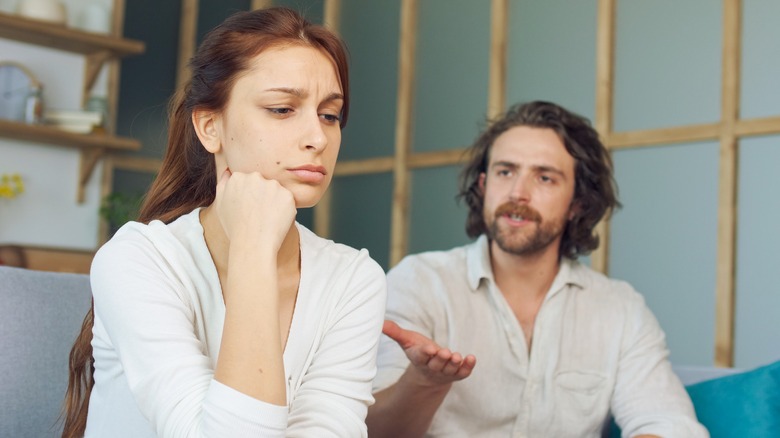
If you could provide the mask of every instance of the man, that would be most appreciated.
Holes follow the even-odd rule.
[[[707,431],[697,422],[690,399],[671,368],[663,332],[641,296],[629,284],[608,278],[575,261],[599,246],[593,227],[618,205],[610,155],[587,120],[552,103],[534,102],[514,107],[482,133],[473,146],[471,161],[463,171],[460,194],[470,208],[466,230],[475,243],[443,252],[430,252],[407,257],[388,273],[387,320],[378,359],[379,372],[375,381],[376,404],[370,408],[367,421],[371,437],[599,437],[611,411],[625,436],[708,437]]]

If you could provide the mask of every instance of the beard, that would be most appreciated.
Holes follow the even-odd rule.
[[[526,205],[507,202],[497,207],[492,217],[485,211],[486,234],[491,241],[495,241],[499,248],[510,254],[524,256],[540,253],[551,245],[564,233],[567,221],[566,216],[547,221],[543,219],[538,211]],[[534,223],[520,229],[500,226],[497,219],[505,215],[516,215]],[[533,225],[533,230],[526,229]]]

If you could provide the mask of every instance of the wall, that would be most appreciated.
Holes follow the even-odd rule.
[[[715,141],[660,146],[615,152],[616,171],[625,208],[614,216],[610,273],[630,281],[643,292],[667,333],[673,360],[681,363],[710,364],[713,350],[718,204],[718,180],[719,144]],[[669,0],[653,2],[619,1],[616,58],[615,130],[641,129],[717,122],[720,118],[721,44],[722,3],[702,0],[681,3]],[[780,303],[780,295],[770,279],[768,265],[773,257],[765,244],[777,243],[777,232],[765,219],[780,216],[780,197],[770,195],[773,173],[763,173],[759,162],[773,162],[780,152],[778,138],[747,138],[740,141],[736,280],[735,363],[736,367],[751,367],[780,358],[779,321],[773,316]],[[777,42],[780,32],[769,22],[780,13],[780,3],[769,1],[744,1],[742,23],[743,37],[741,118],[765,117],[780,114],[780,87],[775,79],[780,71]]]
[[[10,243],[83,249],[93,249],[97,243],[98,210],[100,201],[99,188],[101,165],[96,168],[85,190],[85,202],[81,204],[76,202],[79,167],[79,152],[75,149],[0,138],[0,173],[20,173],[25,183],[25,193],[14,199],[0,199],[0,243]],[[77,109],[81,102],[81,86],[84,68],[83,56],[8,40],[0,39],[0,60],[12,60],[26,65],[44,85],[44,98],[48,108]],[[81,9],[86,4],[86,0],[71,0],[66,2],[69,25],[76,26]],[[99,78],[93,90],[96,94],[104,94],[107,86],[105,72]],[[16,1],[2,0],[0,4],[0,11],[6,13],[15,12]],[[109,6],[110,0],[102,3]]]
[[[712,141],[618,150],[613,154],[623,208],[614,217],[609,252],[610,275],[631,282],[643,295],[667,332],[673,362],[709,366],[713,356],[715,264],[717,216],[718,144]],[[623,0],[617,3],[615,102],[615,131],[716,122],[720,118],[721,2],[694,0],[688,2]],[[453,149],[470,144],[484,124],[490,1],[421,0],[412,144],[414,151]],[[773,250],[780,246],[780,198],[775,193],[780,181],[773,165],[780,161],[780,135],[741,139],[739,157],[736,286],[736,366],[746,368],[780,358],[780,321],[775,315],[780,295],[770,276],[778,259]],[[595,115],[595,62],[596,2],[510,0],[506,102],[545,99],[556,101],[592,119]],[[341,32],[350,47],[353,102],[350,120],[343,137],[340,160],[386,157],[394,154],[400,1],[342,0]],[[98,191],[93,177],[84,206],[75,205],[75,158],[69,150],[36,145],[20,147],[0,141],[0,173],[7,167],[22,171],[28,179],[28,194],[14,201],[0,201],[0,241],[46,242],[71,247],[93,246]],[[159,156],[164,142],[164,107],[173,88],[178,30],[178,2],[128,1],[126,36],[147,40],[147,54],[123,61],[119,133],[142,139],[146,156]],[[366,249],[388,269],[393,174],[385,173],[335,178],[332,188],[331,238]],[[747,118],[780,116],[780,33],[773,18],[780,15],[780,3],[772,0],[744,0],[740,116]],[[463,207],[454,202],[458,165],[412,171],[410,252],[447,248],[465,243]],[[198,35],[221,19],[230,8],[241,9],[244,1],[219,6],[203,0]],[[316,22],[322,14],[322,0],[281,2],[304,10]],[[119,175],[117,185],[142,189],[149,182],[135,175]],[[311,211],[301,211],[298,218],[310,225]],[[57,210],[57,223],[52,225],[51,212]]]
[[[715,276],[717,241],[719,144],[715,140],[694,143],[651,146],[613,152],[623,208],[614,215],[609,253],[610,276],[630,281],[644,296],[667,333],[673,363],[705,365],[713,364],[715,312]],[[622,131],[718,122],[720,118],[722,2],[618,0],[615,57],[614,131]],[[490,2],[422,0],[419,5],[412,144],[412,151],[456,149],[471,143],[484,123]],[[510,0],[506,103],[539,99],[555,101],[591,119],[595,117],[596,2]],[[780,358],[780,321],[774,315],[780,303],[780,296],[770,277],[776,256],[770,250],[778,246],[777,220],[780,216],[780,197],[772,194],[780,181],[770,168],[780,155],[777,135],[741,139],[739,160],[735,344],[735,366],[753,367]],[[342,1],[342,32],[352,52],[356,112],[364,115],[345,137],[346,148],[360,144],[360,150],[342,154],[342,160],[392,156],[394,140],[399,0],[367,5],[357,1]],[[743,1],[741,118],[780,116],[780,61],[776,20],[780,4],[769,0]],[[367,248],[388,269],[389,218],[393,179],[390,173],[337,178],[333,185],[332,234],[338,240]],[[454,203],[458,165],[412,170],[409,252],[447,248],[465,243],[463,208]]]

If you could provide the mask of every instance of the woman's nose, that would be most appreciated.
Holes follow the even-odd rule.
[[[324,149],[327,145],[328,140],[322,125],[322,121],[317,113],[313,116],[306,117],[306,124],[302,141],[302,146],[306,149],[319,151]]]

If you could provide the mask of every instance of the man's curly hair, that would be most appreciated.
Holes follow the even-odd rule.
[[[580,255],[586,255],[599,246],[599,238],[594,233],[594,228],[602,218],[609,216],[614,209],[621,207],[617,197],[617,186],[613,176],[613,165],[609,152],[601,142],[598,134],[586,118],[571,112],[553,103],[541,101],[513,105],[498,119],[491,122],[476,140],[469,152],[470,160],[461,173],[458,198],[464,200],[469,208],[466,224],[466,231],[469,237],[475,238],[486,232],[487,228],[483,218],[483,208],[484,194],[479,185],[480,174],[486,172],[489,161],[491,147],[499,136],[513,127],[522,126],[553,129],[563,142],[568,152],[575,160],[575,187],[574,202],[578,207],[576,214],[567,224],[561,242],[560,255],[575,259]]]

